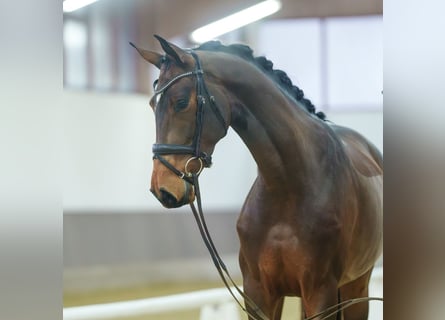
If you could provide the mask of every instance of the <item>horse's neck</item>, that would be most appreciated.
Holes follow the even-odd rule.
[[[303,184],[308,174],[313,175],[316,169],[318,153],[314,145],[317,135],[324,131],[321,123],[300,106],[296,106],[294,102],[266,75],[254,66],[245,62],[238,65],[232,65],[235,69],[231,71],[226,69],[224,82],[230,86],[234,101],[232,105],[232,121],[231,125],[243,140],[249,149],[258,165],[259,172],[266,184],[277,189],[282,188],[292,183],[291,188],[295,189],[295,184]]]
[[[268,185],[281,186],[283,187],[289,183],[289,179],[293,179],[293,183],[300,183],[295,179],[300,179],[304,180],[306,173],[310,170],[314,163],[310,161],[311,157],[314,161],[316,156],[313,151],[311,139],[307,124],[301,123],[301,119],[295,116],[295,112],[287,109],[276,112],[277,109],[285,107],[280,103],[272,103],[269,105],[253,104],[244,106],[247,110],[244,120],[247,124],[247,128],[243,125],[239,126],[237,119],[233,123],[233,127],[243,140],[249,149],[258,165],[259,172],[264,178]]]

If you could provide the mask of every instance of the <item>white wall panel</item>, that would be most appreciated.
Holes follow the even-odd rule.
[[[305,91],[307,97],[320,109],[335,110],[381,110],[383,103],[383,97],[381,93],[383,89],[383,61],[382,57],[383,45],[382,31],[383,23],[381,16],[366,16],[362,17],[341,17],[337,18],[281,20],[269,21],[259,24],[258,30],[259,34],[256,38],[258,55],[264,54],[273,61],[276,67],[284,70],[295,84]]]
[[[74,88],[85,88],[88,80],[87,69],[87,28],[83,22],[72,20],[64,21],[63,31],[64,43],[64,69],[65,83]]]
[[[112,69],[112,55],[113,53],[111,43],[112,41],[110,33],[111,26],[109,21],[106,16],[101,16],[100,11],[93,10],[94,19],[91,19],[90,23],[92,24],[91,32],[92,60],[93,71],[92,71],[94,87],[98,90],[110,90],[112,87],[113,78]]]
[[[274,63],[274,68],[281,69],[286,72],[295,85],[296,85],[305,92],[305,96],[311,100],[316,105],[320,105],[323,103],[322,99],[320,53],[321,55],[320,30],[319,19],[300,19],[296,20],[284,20],[268,21],[259,25],[258,30],[256,55],[264,55]]]
[[[326,20],[327,42],[327,68],[328,84],[327,91],[328,103],[332,109],[380,109],[384,103],[382,93],[383,87],[383,59],[382,16],[372,16],[370,17],[338,18],[331,18]]]

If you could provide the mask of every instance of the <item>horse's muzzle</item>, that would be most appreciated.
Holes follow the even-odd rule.
[[[175,195],[163,187],[160,188],[159,193],[152,189],[150,190],[153,194],[161,203],[164,207],[169,208],[177,208],[190,203],[194,200],[194,190],[193,186],[189,183],[183,180],[184,185],[185,189],[183,194],[180,198]]]

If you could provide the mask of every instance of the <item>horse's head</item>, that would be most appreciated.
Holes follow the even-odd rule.
[[[157,36],[156,36],[166,54],[162,54],[151,51],[140,49],[134,46],[143,58],[160,69],[159,79],[155,82],[154,89],[155,93],[150,102],[155,115],[156,127],[156,142],[153,146],[153,169],[151,181],[151,191],[162,204],[169,209],[193,202],[195,198],[195,191],[193,185],[194,176],[199,175],[203,168],[211,166],[211,156],[217,142],[226,134],[229,115],[226,99],[217,86],[209,86],[208,79],[202,69],[197,54],[189,50],[182,49]]]

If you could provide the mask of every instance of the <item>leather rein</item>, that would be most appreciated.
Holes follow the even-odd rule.
[[[197,205],[197,209],[192,201],[190,205],[192,211],[202,238],[216,268],[223,282],[234,299],[243,311],[252,318],[256,320],[267,320],[269,319],[262,311],[236,284],[230,275],[215,246],[211,237],[203,214],[199,182],[198,178],[204,167],[210,167],[212,163],[212,156],[200,150],[200,146],[203,123],[204,108],[208,101],[213,112],[227,133],[227,126],[223,116],[220,111],[216,106],[214,96],[210,95],[203,78],[204,72],[201,67],[200,61],[196,53],[192,50],[188,51],[193,57],[195,61],[195,70],[184,73],[175,77],[158,89],[156,80],[154,84],[155,88],[154,92],[156,96],[163,93],[176,82],[183,78],[192,76],[196,77],[197,112],[196,113],[196,126],[192,145],[163,144],[153,144],[152,149],[153,155],[153,159],[157,159],[180,178],[184,180],[194,188]],[[362,298],[350,299],[332,306],[321,312],[303,320],[310,320],[322,316],[321,320],[329,317],[336,313],[357,303],[374,300],[383,301],[383,298],[367,297]],[[178,169],[168,162],[163,156],[172,154],[188,154],[192,156],[186,161],[184,172]],[[200,164],[198,172],[192,172],[188,170],[189,163],[197,159]],[[231,284],[244,300],[246,306],[250,308],[250,311],[240,302],[232,288]]]

